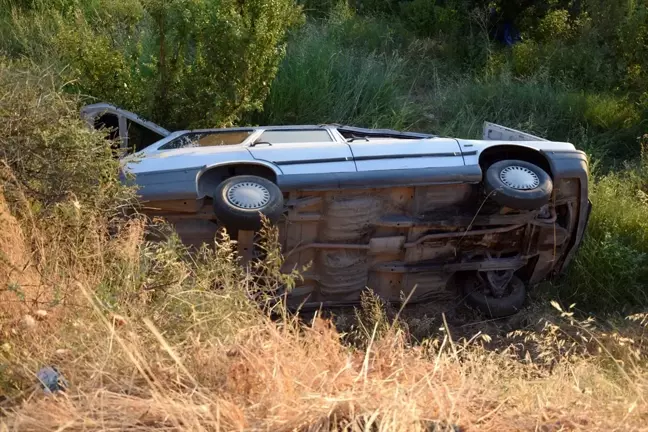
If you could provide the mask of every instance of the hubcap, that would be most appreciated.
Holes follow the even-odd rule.
[[[270,200],[270,194],[269,190],[260,184],[252,182],[241,182],[233,185],[227,192],[227,198],[230,203],[235,206],[244,209],[256,209],[261,208],[267,204]]]
[[[540,182],[538,175],[531,170],[525,167],[514,165],[504,168],[500,173],[500,179],[505,185],[514,189],[523,190],[527,190],[535,188],[539,186]]]

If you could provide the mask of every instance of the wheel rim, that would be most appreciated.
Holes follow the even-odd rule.
[[[227,198],[230,204],[239,208],[246,209],[259,209],[266,205],[270,200],[270,193],[268,189],[262,185],[254,182],[241,182],[231,186],[227,192]]]
[[[538,175],[528,168],[516,165],[505,167],[500,173],[500,180],[508,187],[519,190],[526,190],[533,189],[539,186],[540,182]]]

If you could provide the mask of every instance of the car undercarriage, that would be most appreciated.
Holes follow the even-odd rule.
[[[305,308],[354,305],[360,302],[362,292],[368,288],[389,302],[417,302],[458,299],[469,295],[479,308],[480,298],[490,316],[508,315],[520,308],[519,302],[510,303],[512,281],[522,281],[522,299],[526,286],[533,285],[559,271],[570,249],[574,245],[581,205],[580,184],[576,179],[564,179],[555,183],[552,201],[536,210],[517,210],[500,205],[486,194],[481,184],[453,184],[407,187],[379,187],[348,190],[312,191],[293,191],[286,193],[283,216],[276,223],[285,261],[283,271],[288,272],[308,266],[298,284],[286,296],[289,306]],[[161,215],[174,224],[180,237],[196,245],[213,240],[219,226],[210,210],[211,204],[208,199],[202,203],[204,211],[191,214],[150,212],[154,215]],[[242,231],[232,233],[239,243],[239,251],[244,259],[252,259],[255,239],[253,231]]]

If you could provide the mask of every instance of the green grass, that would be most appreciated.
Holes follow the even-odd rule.
[[[397,53],[364,50],[348,45],[338,35],[335,28],[310,23],[293,36],[293,42],[289,47],[287,55],[273,84],[262,114],[252,120],[264,124],[321,123],[344,123],[371,127],[375,126],[405,128],[415,121],[418,114],[408,95],[408,82],[404,79],[409,63]]]
[[[565,281],[560,287],[560,296],[569,302],[576,302],[579,307],[589,310],[599,310],[616,311],[629,307],[648,306],[648,197],[646,193],[648,182],[648,161],[643,160],[639,166],[599,178],[593,185],[591,196],[593,209],[585,240]]]
[[[594,159],[609,166],[630,158],[636,158],[640,151],[637,138],[643,130],[645,121],[635,106],[623,98],[610,94],[595,94],[576,91],[539,77],[533,80],[522,81],[505,75],[478,81],[470,77],[458,77],[445,82],[440,82],[430,89],[426,89],[424,99],[429,105],[427,109],[434,121],[434,128],[442,133],[458,136],[478,137],[481,132],[482,122],[486,120],[533,133],[551,140],[570,142],[586,152]]]
[[[514,77],[512,60],[502,55],[495,73],[467,70],[459,64],[445,58],[433,40],[416,39],[400,28],[397,21],[390,23],[382,19],[351,16],[336,16],[328,21],[311,22],[292,35],[287,55],[272,86],[262,112],[250,118],[251,123],[314,123],[335,122],[371,126],[424,130],[443,134],[474,138],[480,136],[483,121],[488,120],[524,130],[554,140],[571,142],[588,153],[597,163],[609,168],[640,155],[637,139],[647,128],[648,118],[646,109],[626,95],[611,90],[605,93],[582,90],[565,82],[553,79],[540,70],[534,75],[523,79]],[[375,31],[380,26],[385,29],[382,33]]]

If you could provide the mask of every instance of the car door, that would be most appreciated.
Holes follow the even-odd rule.
[[[312,127],[314,128],[298,128],[264,129],[247,147],[255,159],[266,161],[277,165],[285,175],[354,172],[356,168],[351,150],[348,144],[335,138],[327,128]]]
[[[459,144],[455,139],[447,138],[430,138],[414,139],[400,138],[396,139],[390,138],[369,137],[354,139],[349,142],[358,171],[397,170],[438,168],[442,169],[457,166],[464,166],[464,162]]]
[[[82,107],[80,114],[83,119],[85,119],[89,126],[98,129],[107,129],[109,132],[106,138],[116,142],[113,150],[119,150],[119,156],[123,157],[129,154],[138,152],[169,136],[171,132],[160,126],[144,119],[133,113],[106,103],[97,103]]]

